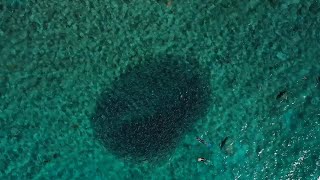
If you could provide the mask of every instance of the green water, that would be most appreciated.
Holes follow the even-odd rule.
[[[166,6],[166,1],[144,0],[72,0],[66,1],[0,0],[0,179],[219,179],[317,179],[320,175],[320,20],[320,2],[316,0],[290,0],[286,1],[274,0],[249,0],[245,2],[233,0],[174,0]],[[113,151],[98,138],[92,124],[101,95],[116,81],[122,82],[121,75],[126,73],[131,67],[147,65],[163,55],[171,55],[192,60],[191,64],[198,62],[210,75],[211,103],[204,115],[199,116],[190,111],[184,111],[186,117],[197,117],[191,127],[180,133],[176,140],[166,146],[167,151],[160,160],[153,160],[152,153],[146,152],[148,158],[138,162],[126,159]],[[148,102],[147,96],[139,95],[136,102]],[[210,148],[196,140],[197,136],[211,144]],[[150,84],[140,85],[135,87],[144,87],[141,92],[148,90]],[[177,75],[176,68],[169,68],[168,72]],[[196,161],[201,157],[207,159],[206,163]],[[148,107],[143,104],[139,112]],[[138,77],[136,83],[143,82]],[[165,73],[157,78],[165,77]],[[166,103],[158,103],[165,107]]]

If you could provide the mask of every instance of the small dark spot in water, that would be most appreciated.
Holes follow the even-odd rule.
[[[287,90],[283,90],[281,91],[280,91],[276,97],[277,100],[283,97],[287,92]]]
[[[78,129],[80,126],[78,124],[74,124],[70,127],[73,129]]]
[[[273,8],[277,6],[279,2],[279,0],[268,0],[268,1]]]
[[[47,159],[42,162],[45,163],[45,164],[50,162],[52,160],[49,159]]]
[[[53,156],[54,159],[58,158],[60,155],[58,153],[54,153]]]
[[[226,143],[228,139],[228,137],[226,137],[221,141],[220,145],[220,149],[222,149]]]

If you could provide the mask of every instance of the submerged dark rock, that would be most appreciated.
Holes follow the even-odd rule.
[[[150,160],[159,159],[175,148],[176,145],[184,134],[190,129],[195,121],[204,116],[207,111],[210,104],[211,98],[210,78],[208,69],[201,67],[197,62],[197,60],[170,56],[165,56],[154,59],[150,59],[145,63],[130,68],[116,80],[102,93],[100,98],[97,103],[95,113],[92,119],[92,123],[95,133],[95,137],[101,141],[106,148],[110,150],[113,154],[122,158],[134,160]]]

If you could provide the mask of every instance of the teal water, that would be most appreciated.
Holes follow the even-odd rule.
[[[154,0],[74,0],[64,1],[0,0],[0,179],[319,179],[320,171],[320,2],[316,0],[291,0],[287,1],[273,0],[256,1],[212,0],[195,1],[187,0],[158,1]],[[197,141],[196,137],[202,138],[210,147]],[[197,162],[198,158],[205,158],[207,162]]]

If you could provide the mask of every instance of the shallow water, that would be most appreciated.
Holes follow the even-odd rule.
[[[263,1],[252,0],[245,2],[226,0],[185,1],[175,0],[169,2],[149,0],[103,1],[22,1],[2,0],[0,7],[0,179],[225,179],[317,179],[320,175],[320,59],[320,3],[316,1],[279,1],[275,0]],[[120,90],[116,93],[132,98],[130,104],[139,110],[115,111],[124,113],[119,120],[132,117],[125,114],[140,116],[144,109],[151,113],[158,112],[165,107],[181,102],[169,94],[166,99],[155,93],[160,98],[150,102],[150,96],[143,96],[145,90],[157,90],[166,74],[177,76],[177,67],[198,65],[204,68],[183,68],[182,78],[192,78],[194,74],[209,74],[210,104],[204,113],[176,109],[177,116],[194,119],[191,126],[182,130],[165,123],[160,124],[169,132],[179,132],[177,138],[165,146],[166,152],[152,159],[150,151],[144,161],[135,161],[112,150],[98,138],[92,123],[101,95],[116,82],[123,82],[122,76],[136,67],[147,65],[163,55],[171,55],[182,58],[175,65],[168,67],[167,72],[157,76],[151,73],[159,84],[155,86],[137,76],[138,92],[137,97]],[[163,83],[168,87],[165,92],[180,87],[173,94],[178,93],[184,85],[178,84],[173,79],[171,83]],[[199,137],[211,144],[210,148],[195,139]],[[133,147],[123,145],[124,152],[134,152]],[[172,112],[160,116],[172,120]],[[130,144],[146,140],[132,138]],[[160,123],[154,123],[147,126],[157,129]],[[129,133],[140,132],[137,125]],[[197,162],[200,157],[205,158],[207,162]],[[184,70],[189,71],[192,76],[186,75]],[[193,59],[185,64],[184,59]],[[132,100],[137,99],[136,105]]]

